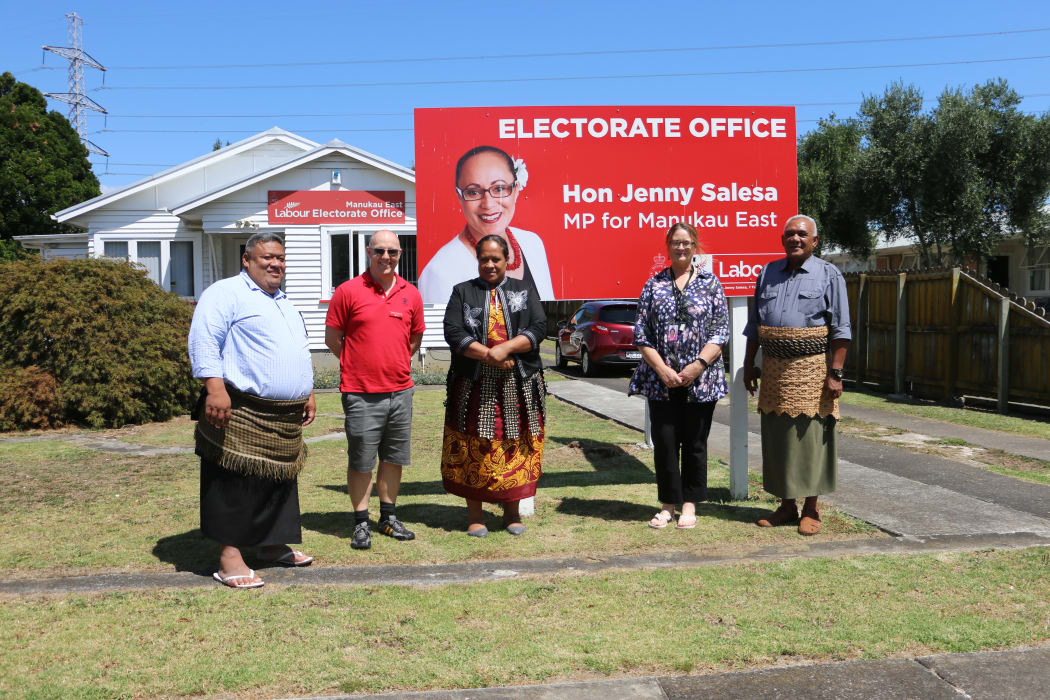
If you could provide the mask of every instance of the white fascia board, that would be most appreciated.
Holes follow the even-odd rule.
[[[160,184],[173,178],[199,169],[211,163],[243,152],[269,141],[282,141],[296,147],[308,149],[316,149],[318,144],[290,132],[275,127],[266,131],[168,169],[114,191],[99,196],[55,213],[50,217],[60,223],[65,222],[149,187]]]
[[[246,187],[248,187],[313,161],[335,153],[339,153],[358,161],[384,171],[414,184],[416,180],[410,170],[384,160],[375,158],[344,145],[338,146],[323,146],[266,170],[172,207],[169,211],[176,216],[181,217],[198,208]]]
[[[30,244],[39,243],[43,244],[57,242],[87,242],[90,236],[90,233],[85,233],[59,234],[48,234],[26,235],[13,236],[12,238],[24,244],[28,243]]]

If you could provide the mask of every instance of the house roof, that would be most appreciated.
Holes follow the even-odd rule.
[[[86,201],[82,202],[53,214],[52,218],[60,223],[68,221],[143,190],[235,155],[269,141],[280,140],[305,150],[319,148],[317,143],[275,126],[265,131],[196,158],[115,190]]]
[[[183,216],[193,210],[234,192],[308,163],[335,153],[340,153],[353,159],[389,173],[408,182],[415,183],[415,175],[412,170],[347,144],[338,139],[334,139],[325,144],[266,170],[252,174],[244,178],[188,200],[171,208],[171,213],[177,216]]]

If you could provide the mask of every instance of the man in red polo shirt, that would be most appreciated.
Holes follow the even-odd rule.
[[[368,549],[371,545],[368,505],[372,482],[372,471],[379,456],[376,487],[380,502],[379,531],[398,540],[412,540],[416,536],[396,518],[394,511],[404,465],[409,464],[413,385],[410,372],[412,356],[419,349],[425,326],[421,297],[417,289],[395,273],[402,249],[393,231],[381,230],[373,234],[368,244],[369,268],[364,273],[340,285],[333,295],[326,318],[326,346],[339,358],[342,396],[348,445],[348,490],[355,513],[355,525],[350,546],[355,549]]]

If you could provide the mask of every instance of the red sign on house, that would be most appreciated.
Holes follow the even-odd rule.
[[[268,191],[268,224],[310,225],[315,224],[403,224],[405,220],[405,191],[287,191]]]

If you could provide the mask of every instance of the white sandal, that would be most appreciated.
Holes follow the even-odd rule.
[[[666,528],[673,519],[673,514],[662,508],[648,523],[649,528],[660,529]]]
[[[224,577],[218,572],[213,572],[213,578],[224,586],[237,589],[245,589],[260,588],[266,583],[261,580],[242,585],[238,585],[230,582],[239,579],[248,579],[250,582],[255,576],[255,571],[250,569],[248,574],[234,575]]]

